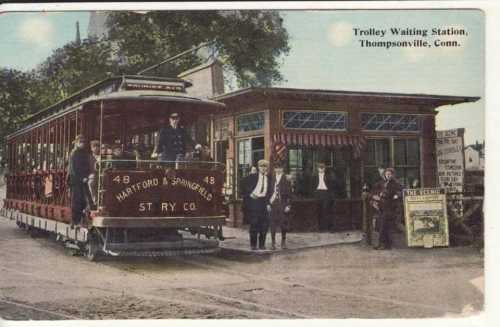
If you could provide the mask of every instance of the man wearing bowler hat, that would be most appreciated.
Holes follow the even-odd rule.
[[[186,153],[187,144],[192,145],[195,143],[188,134],[184,127],[179,125],[180,118],[178,113],[174,112],[169,115],[169,125],[160,129],[157,150],[159,154],[159,160],[164,161],[171,161],[182,160]]]
[[[258,173],[249,175],[245,183],[243,183],[241,192],[246,208],[245,208],[248,218],[250,226],[249,233],[251,250],[257,250],[257,244],[259,249],[264,250],[267,231],[269,226],[269,215],[267,211],[267,206],[274,189],[271,180],[268,175],[269,162],[265,160],[258,160]]]

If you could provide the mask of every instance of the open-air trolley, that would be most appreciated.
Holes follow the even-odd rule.
[[[9,171],[6,175],[7,190],[1,214],[16,221],[19,227],[34,231],[41,230],[55,234],[59,240],[79,249],[92,260],[99,254],[124,255],[171,255],[215,252],[218,248],[218,240],[222,239],[222,226],[225,222],[226,211],[223,202],[224,165],[216,162],[185,159],[169,162],[152,159],[159,129],[167,122],[170,113],[176,112],[181,115],[183,124],[192,138],[209,147],[213,129],[211,115],[225,109],[222,103],[190,97],[185,91],[191,84],[185,80],[142,76],[121,76],[107,79],[91,86],[30,117],[21,129],[6,138]],[[98,140],[101,147],[101,157],[96,166],[97,190],[96,206],[87,212],[80,228],[71,229],[71,202],[67,185],[68,163],[73,141],[78,134],[83,134],[87,140]],[[125,159],[113,158],[110,148],[118,146],[130,156]]]

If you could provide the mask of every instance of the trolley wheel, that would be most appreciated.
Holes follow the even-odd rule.
[[[40,231],[38,229],[31,226],[27,226],[28,234],[31,238],[36,238],[40,237]]]
[[[99,239],[97,235],[93,232],[91,233],[90,233],[87,241],[84,246],[84,256],[90,261],[97,261],[99,256],[101,255],[101,242],[99,242]]]

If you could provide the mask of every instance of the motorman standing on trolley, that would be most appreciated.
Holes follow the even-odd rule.
[[[180,116],[176,112],[170,114],[169,119],[169,125],[160,129],[159,135],[159,139],[156,151],[159,156],[158,160],[165,161],[177,161],[184,159],[186,152],[186,148],[188,144],[192,145],[195,143],[188,134],[184,127],[180,126],[179,125]]]
[[[90,161],[90,154],[86,149],[86,138],[82,135],[77,135],[75,139],[75,146],[70,155],[68,170],[68,184],[70,188],[71,196],[71,209],[72,213],[71,228],[80,224],[83,216],[83,212],[87,205],[90,194],[87,183],[91,172]]]

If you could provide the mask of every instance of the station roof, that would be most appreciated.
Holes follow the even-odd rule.
[[[431,105],[436,107],[446,105],[451,105],[468,102],[474,102],[480,99],[480,97],[439,95],[425,94],[391,93],[377,92],[346,91],[340,90],[305,89],[270,87],[249,87],[238,90],[213,97],[213,100],[229,103],[234,101],[237,102],[247,98],[264,96],[265,97],[294,98],[292,99],[310,100],[315,99],[330,100],[343,98],[348,99],[364,99],[372,101],[393,102],[420,104]]]

